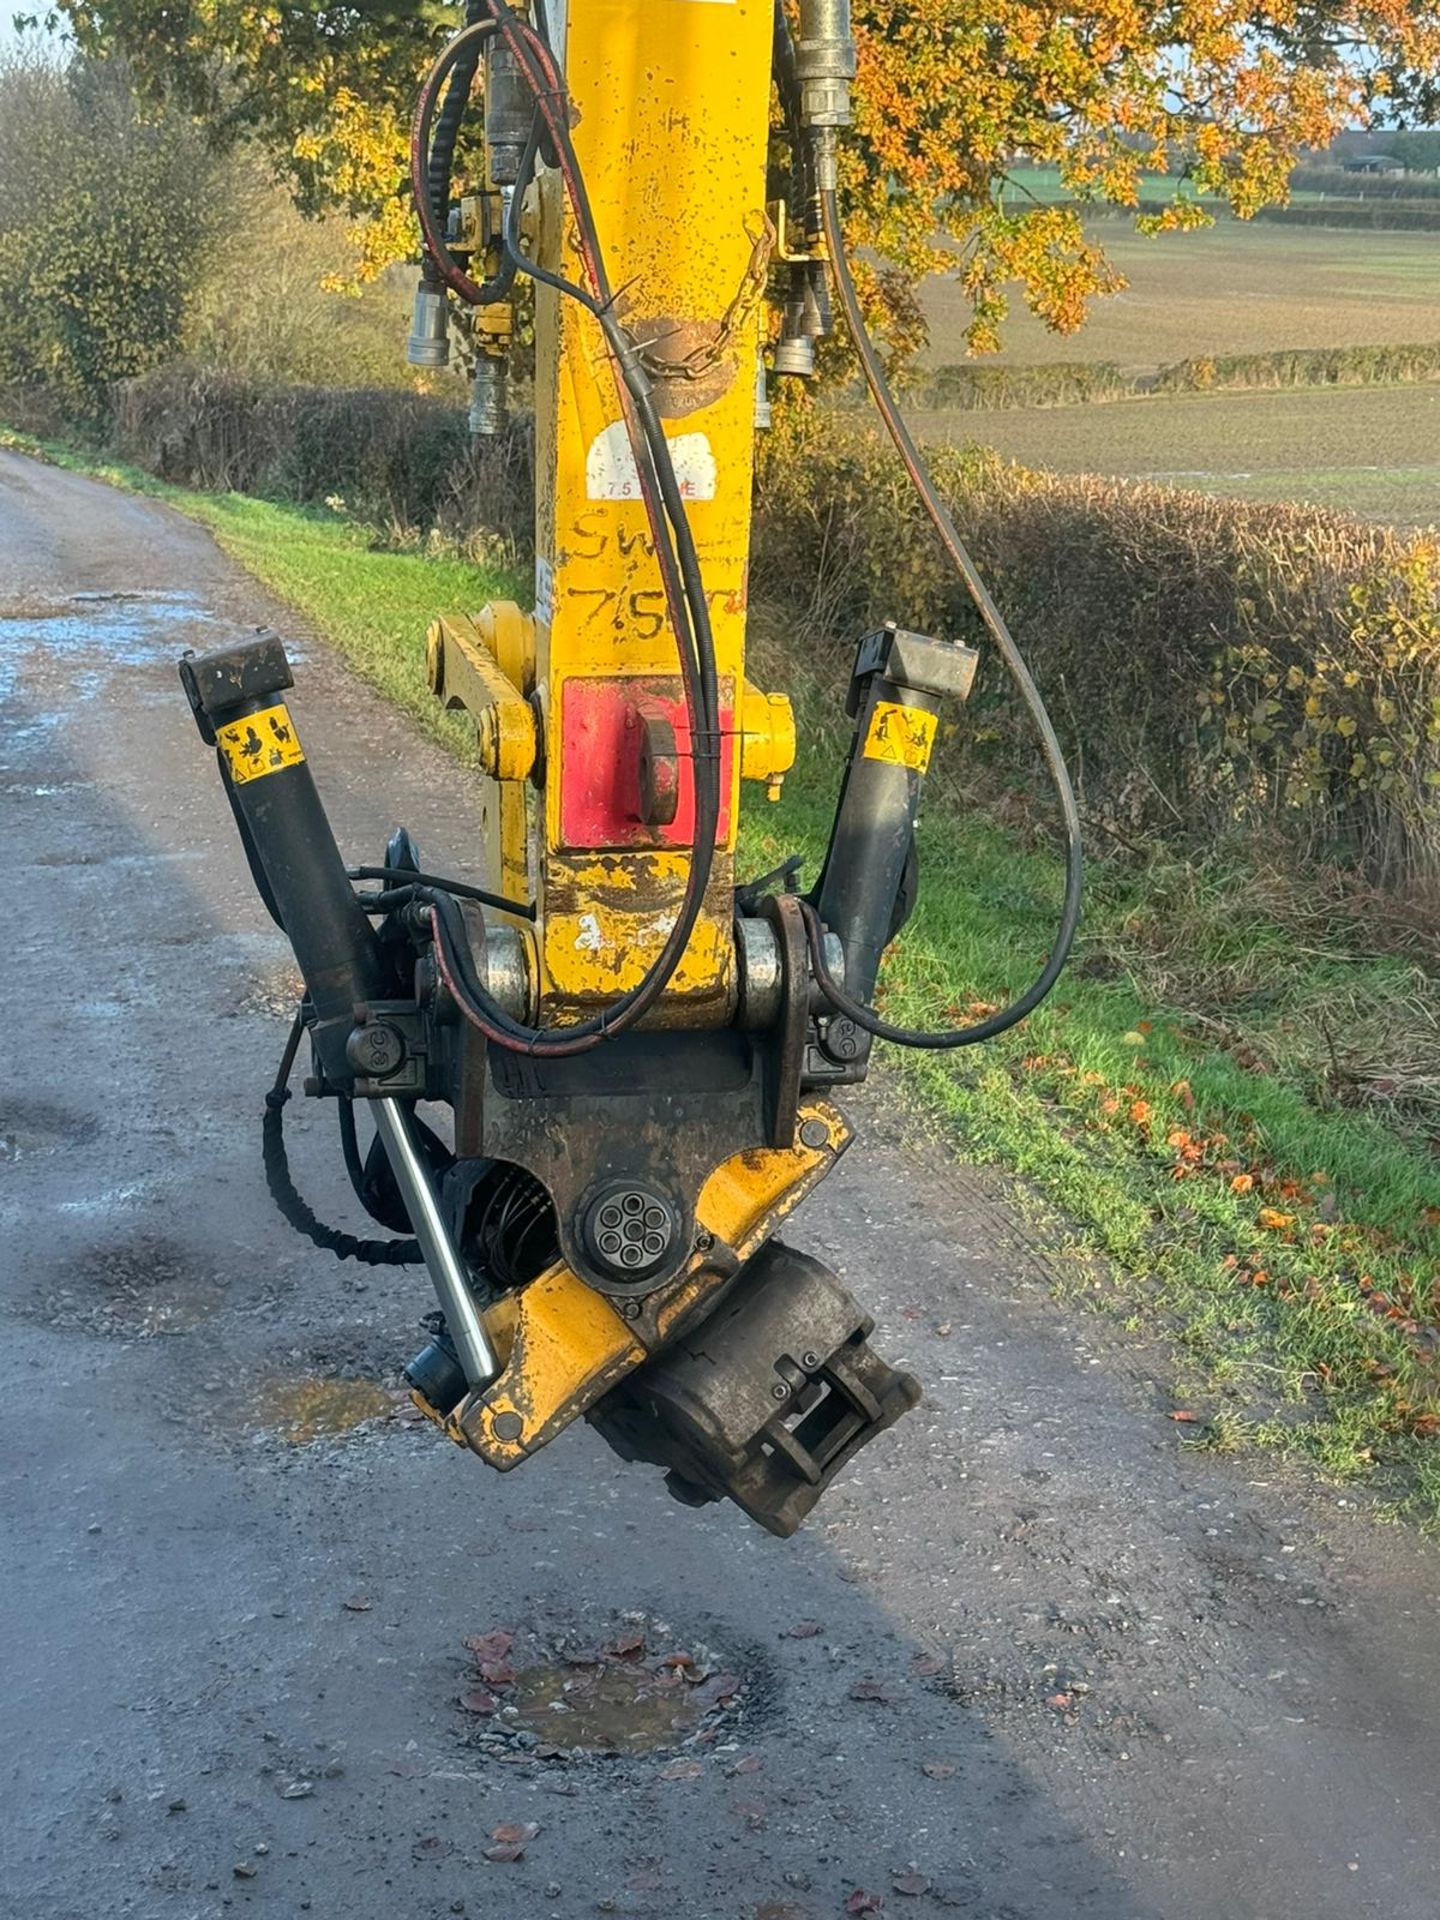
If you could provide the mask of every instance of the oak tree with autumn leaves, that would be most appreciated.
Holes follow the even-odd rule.
[[[1400,117],[1420,124],[1440,111],[1440,11],[1431,0],[1006,0],[855,0],[860,83],[844,171],[850,240],[886,264],[876,278],[897,350],[918,344],[919,317],[907,290],[935,270],[959,274],[973,310],[971,346],[995,348],[1012,288],[1058,331],[1079,326],[1090,298],[1119,284],[1075,206],[1036,205],[1009,182],[1015,160],[1057,166],[1071,198],[1135,207],[1142,226],[1162,229],[1206,223],[1196,192],[1218,195],[1240,216],[1286,197],[1288,172],[1300,150],[1324,146],[1344,126]],[[361,276],[411,252],[414,235],[405,195],[406,127],[417,78],[458,17],[453,9],[380,0],[311,9],[235,0],[60,0],[58,15],[84,51],[125,54],[137,73],[202,115],[220,136],[250,134],[275,154],[304,206],[343,205],[365,219]],[[1169,197],[1139,202],[1144,175],[1165,177]]]

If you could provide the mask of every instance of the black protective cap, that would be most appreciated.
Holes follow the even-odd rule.
[[[188,651],[179,662],[179,676],[205,743],[215,744],[215,728],[240,711],[294,686],[293,674],[281,639],[272,633],[262,632],[250,641],[198,655]]]

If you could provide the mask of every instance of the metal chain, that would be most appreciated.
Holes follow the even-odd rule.
[[[760,231],[752,232],[755,215],[746,220],[745,233],[752,242],[751,254],[735,294],[718,323],[713,338],[679,359],[668,359],[648,345],[636,347],[640,364],[651,378],[695,381],[705,376],[721,360],[735,335],[741,330],[765,294],[771,257],[777,240],[776,229],[767,212],[759,214]]]

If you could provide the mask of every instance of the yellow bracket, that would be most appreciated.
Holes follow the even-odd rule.
[[[536,763],[539,743],[535,716],[523,692],[500,663],[512,668],[533,658],[533,619],[512,602],[500,602],[484,607],[474,619],[461,615],[442,615],[427,632],[427,675],[430,689],[448,708],[469,710],[476,724],[478,756],[485,771],[503,782],[528,779]]]
[[[551,1439],[648,1357],[635,1324],[625,1321],[616,1305],[559,1263],[515,1295],[508,1296],[486,1311],[487,1332],[507,1361],[496,1381],[468,1398],[441,1424],[450,1437],[501,1471],[511,1469]],[[746,1150],[719,1165],[705,1183],[696,1205],[697,1232],[703,1247],[660,1299],[651,1346],[659,1346],[697,1318],[735,1268],[749,1258],[833,1166],[852,1138],[848,1123],[830,1103],[816,1099],[802,1104],[799,1121],[816,1145]],[[435,1419],[434,1411],[416,1395],[416,1405]]]
[[[772,258],[781,262],[798,264],[826,260],[829,256],[822,235],[805,232],[802,225],[797,242],[795,229],[798,224],[791,219],[787,203],[782,199],[776,199],[767,209],[768,218],[775,236]]]
[[[784,776],[793,766],[796,754],[796,731],[793,710],[789,698],[782,694],[765,694],[746,681],[744,685],[741,712],[741,744],[740,771],[743,779],[766,782],[770,800],[778,799]]]

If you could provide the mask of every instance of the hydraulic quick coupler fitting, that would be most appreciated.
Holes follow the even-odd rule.
[[[445,367],[449,362],[448,319],[444,291],[422,277],[415,292],[411,330],[407,343],[406,358],[409,365],[426,368]]]
[[[473,373],[468,421],[469,432],[473,438],[495,437],[504,434],[508,420],[508,385],[506,362],[500,358],[483,355],[477,361]]]
[[[490,184],[497,188],[510,188],[517,182],[534,114],[534,99],[513,51],[498,37],[492,36],[485,55],[484,131]]]
[[[796,68],[801,88],[801,121],[810,130],[848,125],[851,118],[850,84],[856,74],[856,52],[852,37],[849,0],[801,0]]]

